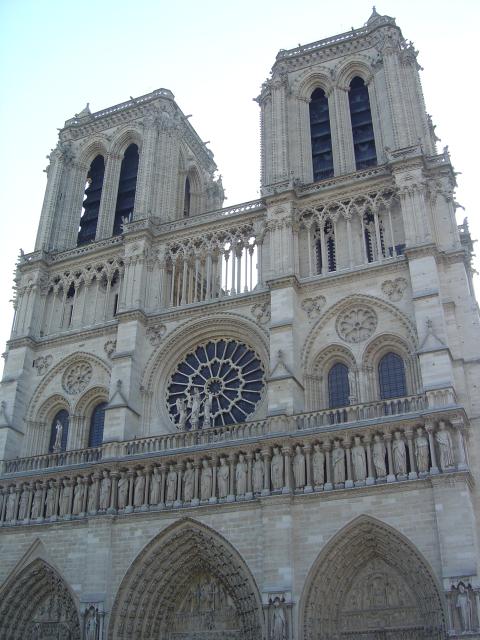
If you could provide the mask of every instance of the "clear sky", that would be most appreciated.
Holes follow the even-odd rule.
[[[0,344],[4,345],[9,336],[12,313],[12,275],[20,247],[26,252],[32,251],[46,183],[46,156],[56,143],[57,129],[90,101],[92,112],[161,87],[171,89],[185,114],[194,114],[190,121],[204,141],[209,140],[226,189],[226,206],[253,199],[259,196],[259,107],[252,99],[257,96],[279,50],[318,40],[363,25],[371,13],[371,3],[361,0],[296,0],[192,1],[132,0],[0,0],[0,65],[2,148],[0,167],[4,188],[0,219]],[[384,0],[377,4],[377,12],[395,17],[406,38],[413,41],[419,53],[427,109],[436,124],[440,150],[448,144],[458,176],[457,201],[467,209],[457,211],[459,222],[468,214],[472,235],[480,239],[480,223],[475,204],[477,174],[479,85],[477,72],[480,7],[478,0]]]

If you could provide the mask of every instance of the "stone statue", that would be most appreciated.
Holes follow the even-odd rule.
[[[11,486],[9,489],[9,494],[8,494],[6,510],[5,521],[13,521],[15,518],[15,512],[16,498],[15,487]]]
[[[128,489],[129,481],[127,475],[125,471],[120,471],[120,477],[118,481],[118,494],[117,501],[118,509],[123,509],[127,506],[128,498]]]
[[[400,475],[405,475],[407,472],[407,467],[406,448],[404,440],[402,438],[401,432],[396,431],[394,435],[394,439],[392,445],[392,450],[394,473]]]
[[[212,491],[212,470],[209,465],[207,459],[202,460],[201,485],[201,500],[207,500],[211,497]]]
[[[179,416],[177,426],[179,430],[184,430],[186,422],[187,417],[187,413],[184,398],[177,397],[176,404],[178,416]]]
[[[61,495],[59,510],[59,516],[65,516],[70,515],[71,511],[72,493],[72,488],[70,480],[64,478],[63,483],[63,487]]]
[[[192,429],[198,429],[199,425],[199,418],[201,406],[201,398],[198,387],[194,388],[193,396],[190,397],[191,414],[190,418],[191,424]]]
[[[104,470],[103,475],[100,486],[100,493],[99,510],[105,511],[109,508],[110,504],[111,480],[108,474],[108,471]]]
[[[86,613],[85,617],[84,636],[84,640],[97,640],[97,612],[94,606],[90,606]]]
[[[305,458],[302,451],[301,447],[297,445],[295,450],[296,452],[293,461],[293,471],[296,489],[303,489],[306,483]]]
[[[334,484],[339,484],[345,482],[345,453],[338,440],[335,440],[333,449],[332,454],[333,474]]]
[[[273,447],[273,456],[271,462],[271,474],[272,490],[279,490],[283,488],[283,458],[278,447]]]
[[[18,520],[23,520],[27,519],[29,515],[28,513],[29,490],[27,485],[24,485],[20,498],[19,504],[18,515]]]
[[[53,453],[57,453],[62,451],[62,445],[63,427],[62,423],[59,421],[57,421],[55,426],[56,432],[55,439],[53,447]]]
[[[462,582],[458,586],[458,593],[455,605],[458,611],[460,621],[463,632],[473,631],[472,617],[472,607],[468,592]]]
[[[150,494],[150,504],[156,505],[160,502],[161,494],[161,476],[159,467],[155,466],[153,469],[153,473],[151,477]]]
[[[255,459],[253,463],[253,493],[261,493],[264,487],[264,464],[261,458],[260,452],[256,451],[255,454]]]
[[[220,498],[226,498],[229,493],[229,468],[224,457],[220,457],[220,465],[217,470],[217,478],[218,494]]]
[[[314,451],[312,457],[313,476],[314,486],[319,487],[323,486],[325,475],[324,477],[325,456],[321,448],[320,444],[316,443],[314,446]]]
[[[203,427],[206,428],[213,426],[212,422],[212,418],[213,418],[212,414],[213,394],[210,392],[206,394],[206,398],[204,402],[204,408],[203,406],[204,416]]]
[[[84,486],[80,477],[77,477],[76,484],[74,488],[74,495],[72,513],[74,515],[78,515],[82,512],[83,508]]]
[[[33,499],[32,504],[32,509],[31,516],[32,520],[37,519],[43,517],[43,507],[42,500],[43,494],[42,483],[38,481],[35,485],[35,490]]]
[[[50,480],[48,484],[48,488],[47,491],[45,505],[46,503],[46,512],[45,516],[48,518],[55,515],[55,507],[56,489],[54,481]]]
[[[355,481],[359,482],[365,480],[367,475],[366,470],[366,456],[364,447],[361,442],[361,438],[358,436],[354,436],[354,445],[352,448],[352,459],[354,475]]]
[[[194,495],[195,472],[190,461],[187,461],[185,471],[183,476],[184,492],[184,501],[189,502],[193,499]]]
[[[97,511],[98,506],[98,483],[94,478],[89,488],[87,508],[89,512],[93,513]]]
[[[240,453],[238,457],[238,461],[236,467],[235,473],[236,487],[236,491],[237,495],[241,496],[245,495],[247,488],[247,466],[245,462],[245,458],[244,454]]]
[[[418,472],[428,472],[429,466],[429,443],[427,437],[425,436],[421,427],[417,428],[417,436],[415,440],[415,454]]]
[[[385,457],[386,455],[386,448],[384,443],[380,435],[376,434],[374,437],[373,452],[373,462],[375,470],[377,477],[382,478],[386,477],[387,473]]]
[[[276,597],[273,603],[272,626],[271,634],[270,636],[271,640],[287,640],[287,634],[285,613],[283,608],[281,604],[280,598]]]
[[[134,507],[139,507],[143,506],[144,502],[145,494],[145,477],[140,469],[138,469],[136,477],[134,483],[134,492],[133,503]]]
[[[166,502],[170,503],[176,501],[177,483],[177,473],[173,465],[170,465],[166,480]]]
[[[435,435],[435,439],[438,445],[440,462],[440,466],[443,471],[455,466],[454,454],[452,440],[449,432],[444,421],[439,421],[439,428]]]

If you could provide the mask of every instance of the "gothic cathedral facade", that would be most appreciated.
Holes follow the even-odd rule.
[[[261,114],[261,198],[223,209],[223,189],[214,159],[166,88],[92,114],[88,108],[65,122],[50,158],[46,192],[34,252],[20,255],[15,278],[15,317],[0,388],[0,639],[183,640],[433,640],[480,637],[480,576],[478,540],[480,460],[479,314],[472,287],[472,243],[466,221],[458,227],[455,217],[455,176],[447,149],[438,154],[434,128],[424,106],[416,53],[394,21],[374,11],[364,27],[291,50],[281,50],[257,100]]]

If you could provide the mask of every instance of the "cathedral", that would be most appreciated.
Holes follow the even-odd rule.
[[[0,410],[0,640],[413,640],[480,639],[480,560],[478,535],[480,512],[480,327],[472,280],[472,243],[467,222],[456,225],[455,177],[447,147],[439,153],[433,124],[424,104],[416,52],[392,18],[374,11],[363,27],[278,53],[257,98],[261,121],[261,198],[224,208],[224,190],[214,159],[167,88],[92,113],[88,107],[65,122],[49,161],[46,190],[34,251],[19,256],[15,278],[15,319],[5,355]]]

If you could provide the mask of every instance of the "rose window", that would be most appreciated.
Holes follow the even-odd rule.
[[[339,337],[350,343],[359,343],[369,338],[375,330],[377,325],[377,317],[375,313],[372,309],[365,307],[360,307],[343,312],[338,318],[336,327]]]
[[[92,377],[92,366],[86,360],[81,362],[78,362],[72,365],[65,371],[62,382],[64,388],[66,392],[73,395],[81,392],[86,388]]]
[[[254,350],[237,341],[220,339],[198,346],[179,363],[171,377],[167,387],[167,407],[172,420],[179,429],[204,428],[211,426],[221,426],[246,421],[255,410],[261,398],[264,385],[264,370],[260,359]]]

